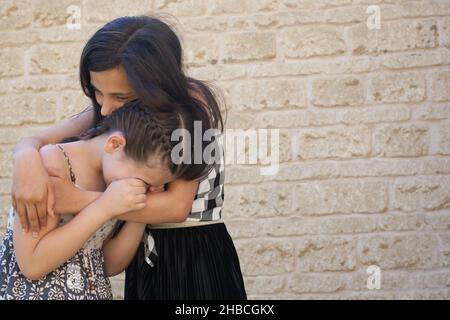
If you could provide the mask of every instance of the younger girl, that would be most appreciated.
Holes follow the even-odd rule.
[[[175,173],[170,163],[170,135],[171,129],[180,127],[179,117],[175,113],[171,116],[167,115],[161,119],[140,103],[136,101],[128,104],[103,121],[100,125],[81,136],[81,140],[69,143],[45,146],[39,150],[45,166],[65,171],[74,184],[89,190],[103,191],[108,186],[103,195],[76,215],[65,215],[58,217],[49,217],[45,228],[35,237],[22,231],[15,210],[11,208],[6,233],[0,249],[0,299],[112,299],[111,285],[107,277],[121,273],[133,258],[144,231],[145,224],[128,222],[123,226],[114,238],[110,235],[114,228],[116,216],[130,211],[144,208],[148,186],[159,187],[174,179]]]

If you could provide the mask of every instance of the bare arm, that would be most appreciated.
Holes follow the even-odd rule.
[[[18,218],[16,217],[14,225],[14,246],[19,266],[23,274],[28,278],[32,280],[37,280],[49,273],[68,260],[74,255],[95,232],[99,228],[110,218],[102,206],[95,202],[86,208],[65,225],[58,227],[58,217],[53,217],[49,218],[49,223],[47,227],[43,229],[39,237],[35,238],[29,234],[25,234],[21,232]]]
[[[129,212],[118,217],[119,219],[127,221],[139,222],[148,224],[171,223],[181,222],[185,221],[192,208],[192,204],[196,194],[198,186],[198,181],[187,181],[179,179],[169,183],[167,191],[147,195],[145,208],[141,210]]]
[[[111,218],[122,213],[143,208],[146,190],[145,185],[141,180],[133,179],[123,179],[111,183],[99,199],[84,209],[75,217],[66,224],[59,226],[59,217],[49,217],[48,224],[37,237],[21,232],[19,220],[16,214],[14,225],[14,247],[20,269],[27,278],[37,280],[62,264],[75,254],[98,228]],[[47,145],[40,149],[39,153],[45,166],[55,168],[62,171],[65,164],[57,147],[51,145]]]
[[[57,143],[63,139],[69,137],[76,136],[88,129],[92,126],[94,119],[94,114],[93,107],[88,107],[81,113],[54,125],[42,131],[37,133],[33,136],[24,138],[17,144],[14,150],[14,155],[24,149],[29,149],[29,148],[37,150],[44,145]]]
[[[168,187],[166,191],[154,193],[148,193],[146,199],[146,205],[145,209],[126,213],[117,217],[121,220],[148,224],[175,223],[185,221],[192,208],[192,204],[196,194],[198,186],[198,181],[187,181],[179,179],[168,184]],[[67,190],[66,193],[71,195],[74,206],[72,212],[78,212],[83,208],[94,201],[103,194],[100,192],[81,190],[74,190],[74,192]],[[66,195],[60,194],[56,198],[62,198]],[[77,189],[72,186],[71,189]],[[64,188],[58,188],[60,191]]]
[[[108,276],[113,276],[122,272],[130,263],[133,258],[142,239],[146,224],[126,222],[118,234],[105,243],[103,248],[106,271]]]
[[[55,200],[54,211],[57,214],[73,214],[79,212],[100,197],[104,192],[90,191],[76,187],[69,179],[66,173],[63,172],[54,168],[48,168],[48,172],[50,176],[51,183],[54,191],[54,196]]]
[[[18,213],[22,227],[27,232],[30,227],[34,234],[38,233],[41,226],[46,227],[47,212],[52,213],[54,203],[53,196],[53,190],[49,179],[39,154],[39,150],[43,145],[56,143],[66,137],[77,135],[91,126],[94,118],[94,113],[92,108],[88,108],[87,111],[77,116],[57,124],[33,136],[22,139],[16,146],[13,155],[13,183],[11,192],[13,205]],[[33,175],[32,181],[28,178]]]
[[[152,224],[180,222],[185,221],[187,216],[191,210],[193,201],[198,187],[198,182],[192,181],[177,180],[169,184],[168,191],[152,193],[148,193],[146,199],[146,207],[143,209],[126,213],[119,216],[119,219],[128,221],[117,235],[106,243],[104,247],[104,253],[106,268],[108,276],[113,276],[119,274],[129,265],[135,254],[143,235],[146,224]]]

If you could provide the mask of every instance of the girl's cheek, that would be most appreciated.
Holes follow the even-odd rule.
[[[116,173],[115,170],[115,166],[112,164],[110,159],[107,159],[110,161],[104,161],[103,164],[103,177],[106,183],[109,184],[113,181],[115,180]]]
[[[103,96],[100,94],[99,93],[95,93],[95,98],[97,102],[99,105],[103,105]]]
[[[104,170],[103,171],[103,178],[106,184],[109,185],[112,181],[112,179],[108,171]]]

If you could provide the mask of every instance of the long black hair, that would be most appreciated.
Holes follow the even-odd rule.
[[[100,29],[89,39],[82,52],[80,64],[80,80],[83,91],[91,99],[94,110],[95,118],[93,126],[97,125],[103,118],[100,112],[101,107],[96,100],[94,88],[91,83],[90,71],[99,72],[120,66],[124,68],[130,85],[144,105],[151,107],[162,115],[176,112],[182,116],[185,124],[185,129],[190,132],[192,158],[190,164],[185,162],[179,165],[185,167],[179,170],[184,173],[179,178],[190,180],[203,178],[214,166],[204,161],[202,156],[202,163],[194,163],[194,121],[200,121],[202,128],[201,137],[208,128],[223,131],[223,122],[218,102],[220,94],[218,90],[214,90],[205,82],[185,76],[183,69],[183,53],[180,41],[173,29],[159,18],[148,16],[124,16],[116,19],[108,23]],[[210,142],[201,140],[202,152]],[[191,94],[192,92],[200,93],[202,100]]]

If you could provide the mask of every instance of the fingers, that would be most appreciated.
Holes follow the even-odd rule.
[[[146,194],[141,194],[137,195],[135,199],[137,204],[138,203],[146,202],[146,198],[147,198]]]
[[[147,185],[143,180],[135,178],[128,178],[127,181],[128,182],[130,186],[141,187],[141,186],[145,187]]]
[[[26,205],[26,208],[29,221],[30,225],[30,228],[32,232],[33,237],[37,237],[39,233],[40,229],[39,221],[37,211],[35,205]]]
[[[137,187],[147,187],[147,185],[143,180],[136,178],[122,178],[124,179],[115,180],[111,182],[111,185],[119,185],[124,184],[128,186]]]
[[[43,201],[42,201],[38,203],[37,202],[36,207],[37,213],[39,221],[39,224],[41,228],[45,228],[47,225],[47,203]]]
[[[143,194],[145,195],[147,191],[147,189],[148,188],[144,187],[140,186],[142,187],[134,187],[133,191],[137,194]]]
[[[136,204],[136,210],[140,210],[145,208],[146,207],[146,203],[145,202],[141,202],[141,203]]]
[[[27,215],[27,211],[25,206],[24,204],[20,202],[16,202],[16,213],[19,217],[20,222],[24,233],[28,233],[29,229],[28,219]]]
[[[50,216],[53,217],[55,216],[54,209],[55,202],[55,198],[52,186],[48,184],[47,187],[47,211]]]
[[[161,192],[165,191],[164,186],[151,186],[149,189],[150,192],[153,193]]]

